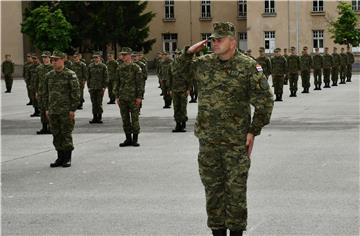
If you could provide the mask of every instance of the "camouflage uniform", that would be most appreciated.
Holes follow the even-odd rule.
[[[172,101],[171,95],[169,94],[170,90],[170,89],[168,86],[167,79],[168,81],[171,74],[171,67],[172,59],[168,58],[166,58],[162,60],[160,64],[160,74],[162,90],[164,102],[165,103],[163,108],[170,108]]]
[[[284,85],[287,85],[288,83],[289,78],[288,71],[286,71],[284,78]],[[284,49],[284,55],[283,56],[286,60],[287,61],[289,57],[289,56],[286,52],[287,49]]]
[[[323,61],[323,57],[319,54],[315,54],[314,56],[313,54],[313,64],[312,64],[314,80],[315,89],[313,90],[321,90],[322,76]]]
[[[88,80],[87,84],[89,91],[92,104],[93,121],[92,119],[89,123],[102,123],[101,118],[102,120],[102,116],[103,110],[102,105],[104,92],[108,84],[108,70],[106,65],[102,63],[97,64],[94,62],[88,65]]]
[[[347,53],[348,59],[347,70],[346,75],[347,79],[346,82],[351,82],[352,72],[352,65],[355,61],[354,56],[354,54],[349,51]]]
[[[34,109],[34,113],[31,116],[31,117],[40,116],[40,113],[37,99],[36,98],[36,90],[37,72],[37,67],[41,64],[37,62],[33,62],[29,69],[29,83],[30,93],[32,104]],[[33,58],[35,57],[34,55]]]
[[[290,97],[296,97],[296,93],[298,89],[297,85],[298,83],[298,74],[300,70],[300,57],[296,55],[292,54],[288,57],[287,63],[288,61],[288,75],[289,81]]]
[[[118,62],[115,60],[111,60],[106,63],[108,70],[109,78],[108,89],[108,93],[110,101],[109,100],[108,104],[115,104],[115,96],[113,92],[114,82],[116,79],[116,73],[118,65]]]
[[[192,61],[192,68],[195,72],[195,77],[199,86],[199,96],[198,113],[195,126],[195,135],[199,138],[200,147],[198,159],[201,180],[205,188],[208,219],[208,225],[212,230],[223,229],[229,229],[233,231],[241,231],[246,230],[247,222],[247,212],[246,189],[250,161],[246,149],[246,139],[248,132],[258,136],[262,128],[269,123],[273,105],[273,96],[267,81],[263,73],[258,71],[254,60],[236,51],[233,57],[226,61],[221,61],[216,54],[210,54],[199,57]],[[211,37],[219,37],[220,33],[230,31],[234,38],[236,28],[230,23],[214,23],[215,32]],[[188,61],[193,60],[193,55],[186,53],[183,57]],[[251,113],[250,104],[256,108],[252,120]]]
[[[328,53],[324,53],[323,58],[323,71],[324,79],[323,79],[325,84],[324,88],[330,88],[330,79],[331,69],[333,65],[333,57]]]
[[[278,55],[280,56],[275,56],[271,58],[272,72],[271,70],[273,84],[274,86],[274,92],[276,96],[276,101],[282,101],[283,88],[284,82],[284,76],[287,72],[287,62],[284,56]]]
[[[142,76],[141,76],[143,80],[144,87],[145,89],[145,85],[147,78],[148,75],[146,63],[145,61],[139,61],[141,60],[134,62],[141,68]],[[144,93],[142,96],[142,99],[144,99]],[[145,94],[145,90],[144,88],[144,92]]]
[[[74,61],[71,68],[76,74],[77,77],[79,81],[80,89],[80,101],[78,109],[82,109],[82,108],[84,101],[84,92],[85,84],[87,80],[88,73],[86,64],[84,62],[80,61],[78,62]]]
[[[334,52],[333,54],[332,52],[333,61],[333,65],[331,73],[332,86],[337,86],[338,81],[339,77],[339,71],[340,59],[340,55],[338,53]]]
[[[23,73],[23,77],[26,85],[27,93],[29,99],[29,103],[26,105],[32,105],[31,91],[30,88],[30,68],[32,64],[32,62],[27,62],[24,64]]]
[[[53,135],[53,143],[58,153],[58,159],[50,167],[55,167],[59,166],[68,167],[71,160],[71,153],[74,148],[72,138],[72,133],[75,121],[69,118],[69,112],[75,112],[80,100],[80,89],[78,80],[75,73],[66,67],[60,72],[53,70],[46,74],[42,95],[42,101],[49,115],[49,122],[51,131]],[[60,52],[54,52],[52,57],[59,57],[63,58],[64,54]]]
[[[338,84],[343,84],[347,83],[345,82],[347,70],[348,61],[348,57],[346,53],[342,52],[340,54],[340,83]]]
[[[258,56],[260,57],[256,58],[256,61],[259,63],[263,70],[263,72],[267,79],[268,79],[269,75],[270,77],[271,71],[271,60],[266,56]]]
[[[5,60],[2,64],[2,73],[4,74],[6,87],[6,93],[10,93],[12,88],[13,80],[12,74],[14,73],[14,63],[10,60]]]
[[[309,93],[310,83],[310,76],[312,65],[312,59],[311,55],[303,53],[301,57],[300,56],[300,61],[301,77],[303,90],[302,93]]]

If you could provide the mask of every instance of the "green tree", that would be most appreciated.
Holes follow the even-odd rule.
[[[357,46],[360,44],[360,29],[355,29],[359,19],[357,15],[352,8],[351,4],[344,2],[340,2],[337,7],[339,13],[339,17],[335,21],[331,22],[329,30],[332,34],[331,38],[335,40],[333,41],[338,44]]]
[[[51,12],[48,6],[39,6],[31,11],[25,19],[21,25],[21,32],[28,35],[34,46],[40,50],[51,50],[55,49],[62,50],[66,50],[70,47],[71,39],[71,33],[72,27],[70,23],[66,20],[62,13],[60,9]]]

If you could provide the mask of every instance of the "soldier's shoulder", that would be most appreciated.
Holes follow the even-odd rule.
[[[75,79],[77,78],[76,73],[72,70],[68,68],[66,68],[64,69],[64,73],[67,77],[67,78],[71,79]]]
[[[258,63],[255,59],[240,52],[236,52],[238,53],[235,56],[235,60],[236,60],[239,65],[240,63],[240,65],[248,68],[249,67],[256,66]]]
[[[131,63],[131,65],[134,70],[138,70],[141,71],[141,68],[139,64],[135,63]]]

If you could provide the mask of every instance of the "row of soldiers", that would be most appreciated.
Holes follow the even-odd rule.
[[[352,65],[354,62],[354,56],[349,46],[346,53],[344,48],[341,48],[341,54],[337,53],[337,48],[333,47],[333,53],[329,54],[329,50],[326,46],[323,56],[319,51],[319,47],[315,49],[315,53],[311,56],[308,52],[308,47],[304,46],[300,56],[296,54],[296,47],[291,47],[291,52],[289,56],[285,50],[283,55],[281,55],[281,48],[276,48],[274,52],[276,54],[270,58],[265,55],[265,50],[262,46],[259,50],[260,56],[254,59],[258,62],[267,78],[272,75],[273,86],[276,97],[276,101],[282,101],[283,85],[287,85],[289,81],[290,97],[296,97],[299,72],[301,76],[303,90],[302,93],[309,93],[310,83],[310,75],[312,69],[313,71],[315,90],[321,90],[322,78],[325,85],[324,88],[330,88],[330,81],[332,81],[332,86],[337,86],[340,77],[340,84],[344,84],[347,82],[351,82],[352,70]],[[250,56],[249,51],[247,54]]]

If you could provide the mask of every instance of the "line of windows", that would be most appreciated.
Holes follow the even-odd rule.
[[[360,11],[360,1],[358,0],[352,0],[352,9],[355,11]]]

